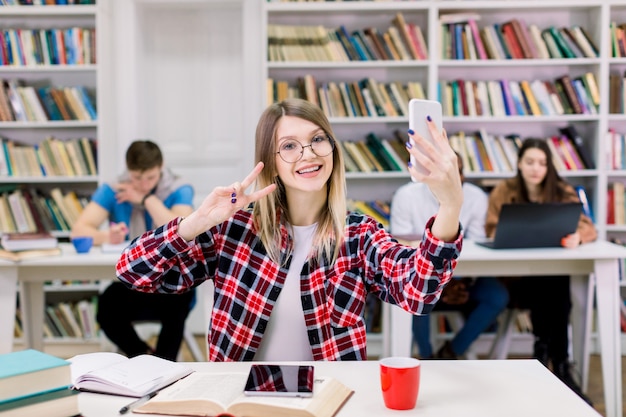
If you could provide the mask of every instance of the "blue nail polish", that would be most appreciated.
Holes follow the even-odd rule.
[[[236,197],[236,193],[234,191],[231,195],[231,197],[235,198]]]
[[[433,120],[432,119],[430,115],[427,115],[427,119],[429,122]]]
[[[405,144],[405,146],[409,149],[413,148],[412,147],[412,143],[409,141],[408,140]]]
[[[238,201],[237,200],[236,198],[232,198],[231,201],[232,204],[234,204]]]
[[[409,129],[408,132],[411,136],[412,135],[415,133],[412,129]]]
[[[409,168],[413,166],[411,162],[412,161],[408,161],[408,164],[407,164]]]

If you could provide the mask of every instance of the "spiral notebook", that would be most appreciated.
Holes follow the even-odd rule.
[[[531,203],[523,204],[516,203],[503,205],[501,210],[495,235],[493,240],[475,242],[479,245],[494,249],[530,248],[549,247],[560,247],[562,238],[576,231],[582,210],[582,203],[553,203],[535,204]]]

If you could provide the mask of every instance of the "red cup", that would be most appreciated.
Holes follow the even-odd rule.
[[[415,407],[418,396],[420,381],[420,360],[409,357],[390,357],[379,360],[380,368],[381,386],[384,402],[387,408],[398,410],[409,410]]]

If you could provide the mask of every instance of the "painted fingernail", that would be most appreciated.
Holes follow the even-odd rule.
[[[405,144],[405,146],[409,149],[411,149],[413,145],[412,144],[410,141],[407,141]]]
[[[432,119],[430,115],[427,115],[427,119],[429,122],[433,120]]]
[[[408,164],[407,164],[409,168],[413,166],[414,165],[410,162],[412,161],[408,161]]]
[[[412,135],[415,133],[412,129],[409,129],[408,132],[411,136]]]
[[[238,201],[237,200],[236,198],[232,198],[231,201],[232,204],[234,204]]]
[[[236,197],[236,193],[234,191],[231,195],[231,197],[235,198]]]

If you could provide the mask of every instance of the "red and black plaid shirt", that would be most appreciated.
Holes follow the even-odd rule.
[[[136,239],[123,253],[116,266],[118,277],[131,288],[141,291],[171,293],[182,292],[209,279],[213,279],[215,291],[209,336],[209,361],[246,361],[253,360],[288,272],[290,261],[282,267],[271,260],[257,235],[250,212],[240,211],[229,220],[201,234],[191,243],[176,234],[181,217]],[[368,293],[416,314],[427,314],[439,298],[444,285],[450,280],[462,246],[462,233],[455,242],[446,243],[435,238],[430,232],[431,218],[419,249],[398,244],[373,218],[353,213],[347,216],[346,237],[336,262],[332,265],[327,261],[305,263],[301,274],[307,279],[301,280],[301,303],[314,360],[363,360],[367,358],[364,313]],[[283,260],[292,241],[286,238],[281,249]],[[283,236],[288,237],[287,229],[282,227]]]

